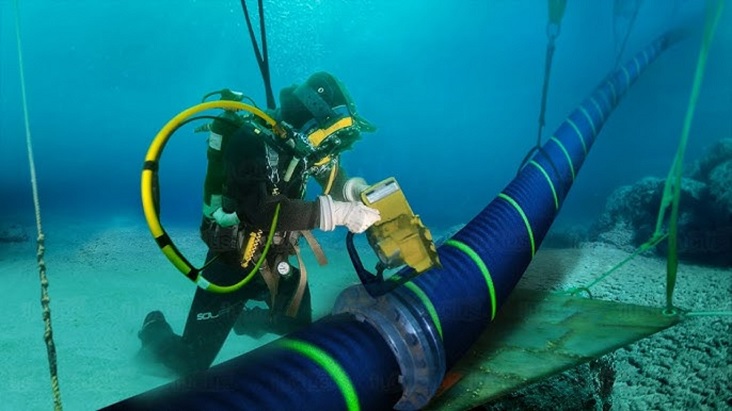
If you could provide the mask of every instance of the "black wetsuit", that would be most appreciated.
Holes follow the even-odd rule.
[[[256,229],[263,230],[266,238],[276,207],[280,203],[277,233],[316,229],[320,223],[319,201],[303,201],[305,176],[302,163],[295,170],[289,183],[284,182],[284,175],[292,156],[284,152],[277,152],[267,148],[262,137],[255,134],[250,125],[244,125],[233,135],[227,144],[224,159],[226,174],[224,193],[224,212],[236,211],[241,221],[239,229],[249,232]],[[149,314],[146,322],[139,334],[143,347],[168,367],[181,374],[207,369],[213,362],[248,300],[271,302],[269,290],[261,274],[257,273],[253,280],[235,292],[219,294],[197,288],[182,336],[175,334],[160,312]],[[270,331],[282,334],[311,323],[311,304],[309,287],[305,288],[299,310],[294,318],[286,316],[284,312],[297,288],[300,274],[296,267],[292,267],[290,277],[280,279],[274,306],[261,318],[252,318],[251,329],[266,327]],[[209,250],[207,262],[219,255],[201,274],[212,283],[225,286],[238,283],[252,268],[242,269],[240,250],[220,253]],[[342,199],[342,186],[346,178],[345,173],[338,171],[333,186],[332,195],[337,201]],[[266,257],[271,267],[278,252],[273,246]],[[313,176],[323,185],[327,179],[328,172]]]

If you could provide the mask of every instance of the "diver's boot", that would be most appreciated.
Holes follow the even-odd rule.
[[[147,314],[139,331],[138,336],[142,344],[140,349],[135,357],[136,361],[143,367],[144,372],[154,375],[165,376],[171,376],[171,371],[179,376],[188,372],[184,367],[186,358],[180,353],[183,352],[181,338],[173,332],[171,327],[166,320],[162,312],[158,311],[153,311]]]
[[[252,308],[244,308],[233,327],[233,331],[238,335],[248,335],[255,338],[258,338],[265,334],[271,326],[271,320],[269,310],[259,307],[254,307]]]
[[[157,352],[159,347],[171,339],[175,335],[171,327],[166,320],[162,312],[157,310],[148,313],[143,322],[143,325],[138,333],[138,337],[142,343],[142,347]]]

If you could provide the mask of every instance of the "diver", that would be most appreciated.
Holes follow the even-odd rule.
[[[243,116],[227,111],[211,124],[208,152],[208,169],[205,183],[201,238],[209,246],[203,273],[206,279],[217,284],[236,284],[250,272],[260,256],[263,262],[251,281],[234,292],[218,294],[197,287],[182,335],[176,334],[161,311],[152,311],[146,317],[138,334],[142,344],[142,351],[178,374],[183,375],[209,368],[232,329],[238,334],[260,335],[265,331],[284,334],[311,323],[311,295],[299,255],[298,243],[301,236],[316,227],[327,232],[344,225],[352,233],[363,232],[380,219],[379,212],[360,201],[360,193],[369,186],[362,177],[349,178],[339,163],[339,155],[359,140],[361,132],[373,132],[376,128],[357,114],[355,105],[344,85],[334,76],[325,72],[318,72],[309,77],[305,83],[284,88],[280,93],[280,107],[270,111],[273,117],[287,128],[289,138],[266,139],[267,129],[253,116]],[[324,193],[312,201],[304,200],[306,184],[311,176],[324,188]],[[273,224],[276,230],[267,249],[267,233]],[[246,307],[248,301],[257,302],[267,307]],[[300,262],[296,268],[289,260],[296,254]]]

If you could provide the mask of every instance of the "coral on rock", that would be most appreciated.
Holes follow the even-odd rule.
[[[678,222],[678,255],[682,258],[699,263],[728,266],[732,264],[732,139],[723,139],[710,148],[705,155],[695,163],[689,176],[682,178]],[[651,238],[656,226],[665,180],[653,177],[646,177],[631,185],[618,188],[608,199],[603,213],[591,229],[590,239],[610,243],[620,248],[627,249],[637,247]],[[668,251],[667,242],[661,242],[655,250],[664,256]],[[669,213],[667,213],[663,226],[666,227]]]

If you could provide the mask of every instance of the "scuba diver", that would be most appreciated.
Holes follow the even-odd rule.
[[[209,246],[203,273],[210,282],[233,285],[253,270],[259,258],[263,262],[251,281],[232,293],[213,293],[200,288],[196,290],[182,335],[176,334],[161,311],[152,311],[146,317],[138,334],[143,351],[178,374],[183,375],[210,367],[232,329],[238,334],[261,335],[265,330],[281,334],[287,333],[311,323],[311,297],[298,246],[300,235],[310,239],[308,230],[318,228],[327,232],[344,225],[352,233],[363,232],[380,219],[379,211],[363,204],[359,194],[369,186],[362,177],[349,178],[339,163],[339,155],[359,140],[361,132],[372,132],[376,129],[358,114],[354,103],[344,85],[330,73],[318,72],[309,77],[305,83],[284,88],[280,93],[280,107],[268,113],[288,130],[289,139],[266,139],[266,126],[255,116],[226,111],[209,125],[208,167],[204,188],[203,221],[201,227],[201,239]],[[313,201],[304,200],[308,177],[313,177],[325,190]],[[263,301],[268,308],[246,308],[247,301]],[[267,233],[274,225],[276,230],[270,241],[266,241]],[[290,264],[289,257],[297,256],[299,263],[297,267]]]

